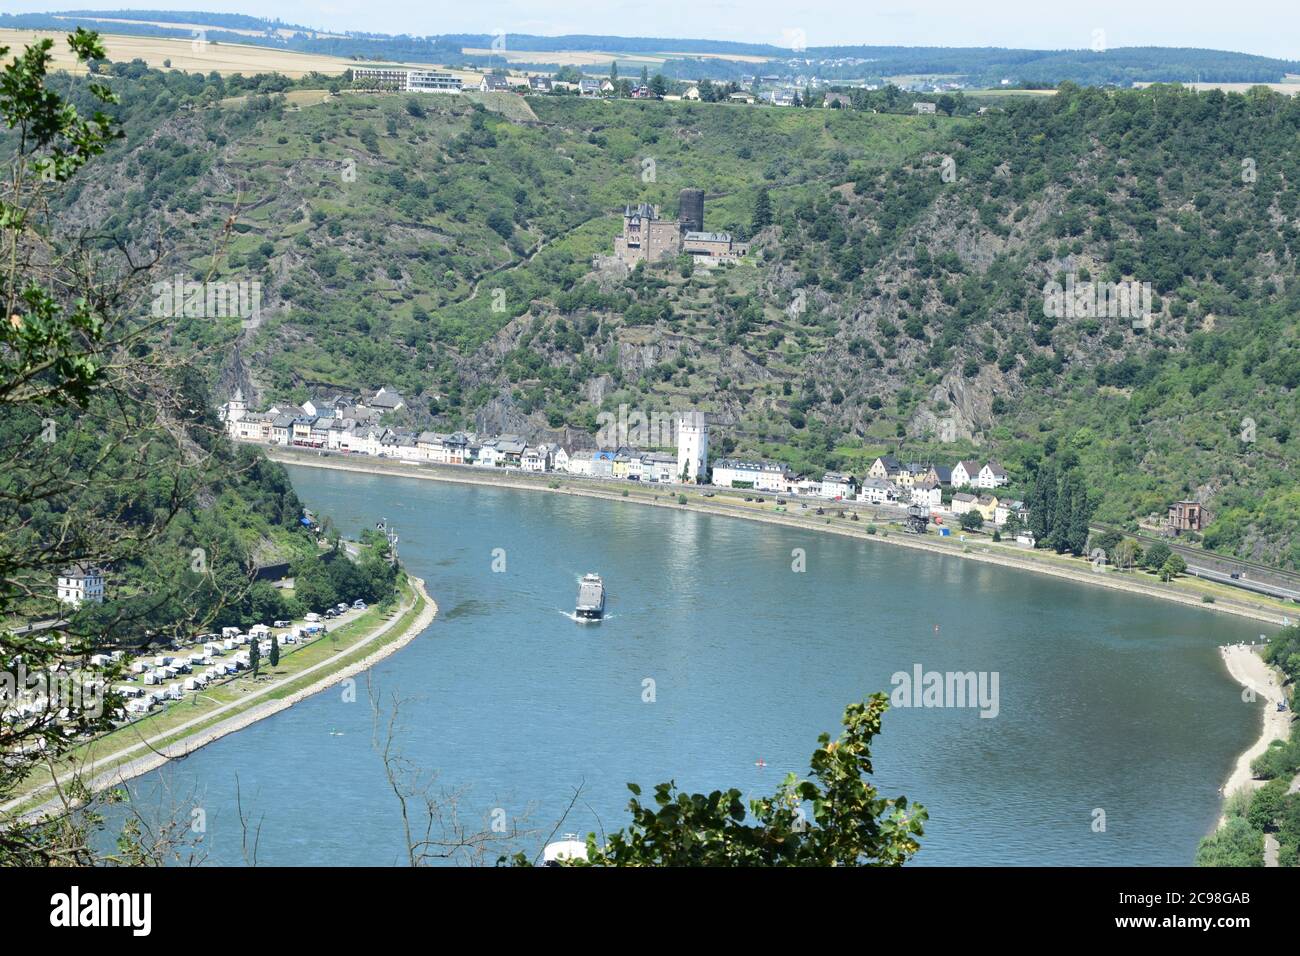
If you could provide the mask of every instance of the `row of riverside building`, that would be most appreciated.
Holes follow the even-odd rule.
[[[367,397],[339,395],[306,401],[301,405],[273,405],[262,412],[249,411],[239,390],[221,408],[219,416],[235,440],[322,450],[408,462],[510,469],[531,473],[554,473],[599,479],[617,479],[654,483],[709,483],[715,487],[884,505],[918,506],[934,512],[958,515],[978,510],[987,521],[1001,527],[1012,513],[1028,518],[1022,502],[985,493],[1010,484],[1009,474],[995,461],[958,460],[952,467],[918,462],[903,463],[891,455],[878,456],[864,476],[829,471],[819,478],[797,474],[785,463],[758,459],[722,458],[710,465],[708,455],[710,425],[699,411],[678,412],[674,425],[676,451],[640,449],[621,444],[615,447],[576,449],[554,442],[531,443],[514,433],[482,435],[472,431],[418,431],[380,423],[382,415],[405,408],[404,398],[395,390],[382,388]]]
[[[849,473],[827,472],[820,479],[797,475],[786,464],[767,460],[726,458],[714,462],[711,481],[714,486],[778,494],[803,495],[839,501],[855,501],[878,505],[918,506],[933,512],[948,512],[956,516],[977,510],[986,521],[1000,527],[1014,514],[1027,521],[1028,513],[1023,502],[986,493],[1010,484],[1010,475],[995,461],[961,460],[951,467],[919,462],[904,463],[891,455],[879,456],[861,479]],[[949,503],[945,505],[945,489],[950,490]]]
[[[400,411],[406,405],[399,392],[384,387],[366,399],[344,394],[294,405],[276,404],[263,411],[249,411],[238,389],[218,414],[234,440],[331,451],[421,463],[517,469],[534,473],[556,472],[595,478],[619,478],[657,482],[699,482],[708,473],[708,426],[702,412],[681,412],[675,421],[676,452],[646,451],[624,446],[608,449],[569,449],[554,441],[532,444],[517,434],[482,435],[472,431],[435,432],[405,429],[378,422],[384,413]]]

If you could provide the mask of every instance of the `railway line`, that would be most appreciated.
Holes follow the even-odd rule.
[[[1091,526],[1094,531],[1114,531],[1133,538],[1146,545],[1163,543],[1187,562],[1189,574],[1209,580],[1250,591],[1300,603],[1300,574],[1275,568],[1256,562],[1226,556],[1181,544],[1176,541],[1143,532],[1133,532],[1108,524],[1095,523]]]

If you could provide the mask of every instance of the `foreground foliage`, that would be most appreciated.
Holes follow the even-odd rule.
[[[824,732],[810,761],[811,777],[803,780],[790,773],[771,796],[750,800],[747,813],[740,790],[714,791],[708,794],[680,792],[672,781],[655,786],[653,806],[640,802],[641,787],[630,783],[632,823],[601,844],[593,833],[587,840],[589,866],[898,866],[908,861],[918,850],[927,810],[903,797],[882,798],[868,779],[873,770],[869,749],[888,707],[888,696],[880,693],[844,709],[842,734],[834,741]]]

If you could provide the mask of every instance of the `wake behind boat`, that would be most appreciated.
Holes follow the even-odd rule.
[[[587,573],[581,580],[575,610],[576,618],[580,621],[599,621],[603,618],[605,603],[605,597],[603,583],[599,575],[592,573]]]

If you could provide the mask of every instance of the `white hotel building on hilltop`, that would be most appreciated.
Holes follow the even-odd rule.
[[[431,92],[460,93],[462,89],[462,82],[459,77],[447,72],[441,71],[389,68],[375,68],[357,67],[352,69],[353,82],[372,83],[381,88],[393,89],[405,92]]]

